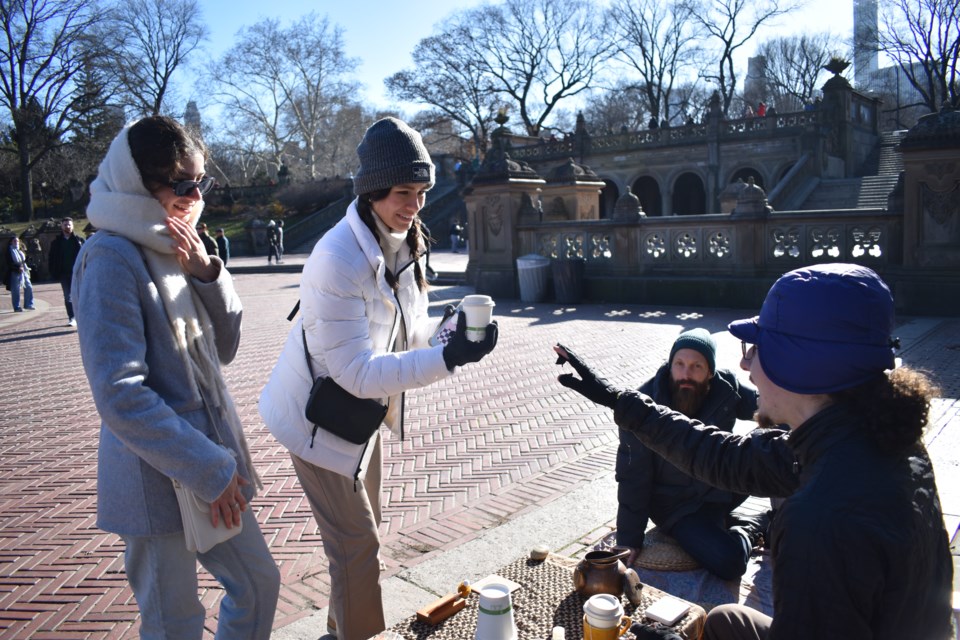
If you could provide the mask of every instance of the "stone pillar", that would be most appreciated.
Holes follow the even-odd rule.
[[[520,254],[516,230],[526,202],[528,208],[531,201],[536,201],[537,193],[544,183],[542,179],[509,179],[502,181],[474,184],[465,197],[469,226],[471,232],[467,281],[476,288],[477,292],[497,297],[518,298],[515,260]]]
[[[720,211],[719,197],[721,188],[720,171],[720,135],[722,120],[721,98],[718,92],[714,91],[709,101],[707,117],[707,183],[704,188],[709,199],[708,213]],[[666,192],[664,192],[664,202],[663,215],[670,215],[671,211],[667,207]],[[672,201],[668,204],[672,205]]]
[[[939,112],[924,116],[906,134],[900,144],[904,167],[903,214],[903,262],[905,266],[951,270],[960,269],[960,111],[945,108]]]
[[[825,68],[835,74],[822,86],[823,98],[821,106],[822,112],[822,121],[827,127],[829,131],[826,143],[826,153],[842,163],[842,175],[833,175],[828,166],[827,172],[828,177],[849,177],[855,174],[853,147],[853,133],[850,120],[851,105],[853,88],[841,74],[850,63],[834,57]]]
[[[543,219],[547,221],[600,220],[600,192],[606,184],[587,166],[575,163],[570,157],[566,163],[552,170],[547,178],[543,194]]]

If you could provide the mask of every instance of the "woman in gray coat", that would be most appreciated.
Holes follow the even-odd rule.
[[[123,537],[126,573],[141,612],[141,638],[202,638],[206,609],[197,596],[196,562],[200,562],[224,587],[217,627],[217,639],[269,639],[279,588],[279,573],[248,504],[258,483],[236,410],[219,368],[233,360],[239,343],[242,308],[230,277],[219,258],[208,255],[195,228],[213,179],[204,174],[205,150],[201,142],[170,118],[151,116],[123,129],[112,143],[92,187],[88,218],[99,231],[83,247],[74,267],[73,285],[82,360],[101,421],[98,474],[98,527]],[[203,552],[188,550],[174,481],[209,503],[211,524],[239,533]]]

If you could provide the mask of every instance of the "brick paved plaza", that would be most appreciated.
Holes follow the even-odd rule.
[[[656,370],[679,331],[699,325],[721,333],[729,321],[753,313],[735,310],[592,304],[571,308],[498,299],[495,314],[501,326],[500,345],[490,357],[442,383],[408,394],[408,437],[405,443],[385,434],[385,518],[382,529],[387,574],[391,577],[556,501],[597,479],[611,480],[617,438],[609,413],[558,385],[551,346],[558,341],[576,349],[620,384],[638,384]],[[0,638],[67,639],[135,638],[137,634],[137,608],[124,578],[120,539],[95,529],[96,461],[99,422],[80,362],[75,330],[67,326],[58,284],[36,284],[39,311],[14,315],[6,292],[0,305],[0,361],[4,378],[0,434]],[[284,318],[297,299],[299,272],[239,273],[234,277],[246,311],[239,357],[224,371],[242,417],[265,489],[253,506],[282,572],[283,584],[275,628],[280,629],[325,607],[329,592],[325,557],[309,510],[286,454],[260,423],[256,401],[291,325]],[[956,426],[960,404],[960,320],[953,318],[900,318],[903,362],[933,372],[943,388],[928,438],[951,535],[960,515],[960,439]],[[736,367],[741,347],[730,335],[718,334],[720,366]],[[463,287],[436,287],[433,312],[470,291]],[[221,591],[205,573],[201,580],[205,605],[215,610]],[[582,535],[569,540],[569,552],[598,535],[594,524],[585,523]]]

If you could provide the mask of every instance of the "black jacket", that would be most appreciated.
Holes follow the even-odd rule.
[[[75,233],[66,239],[60,232],[51,243],[48,264],[51,277],[58,280],[69,280],[72,276],[74,264],[84,241]]]
[[[616,464],[616,476],[618,487],[617,544],[638,548],[642,545],[649,518],[667,532],[681,518],[697,511],[707,503],[719,504],[730,510],[741,504],[748,496],[718,489],[691,477],[644,446],[633,433],[621,429]],[[751,419],[757,407],[757,391],[752,386],[741,384],[734,372],[721,368],[713,377],[709,391],[696,419],[731,432],[737,419]],[[670,400],[670,368],[669,363],[662,365],[653,378],[640,387],[640,391],[650,396],[658,403],[667,406]]]
[[[919,445],[903,455],[884,453],[873,445],[859,416],[840,405],[830,406],[790,433],[761,429],[744,436],[737,436],[688,420],[683,425],[677,416],[634,391],[621,395],[614,412],[617,424],[636,433],[639,439],[682,469],[703,480],[736,492],[787,498],[772,523],[774,614],[769,640],[934,640],[949,637],[953,567],[932,467],[925,449]]]

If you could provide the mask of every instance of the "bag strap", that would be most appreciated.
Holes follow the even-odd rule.
[[[301,325],[301,330],[302,340],[305,356],[311,380],[315,379],[314,371],[313,370],[311,357],[308,349],[305,334],[305,329]]]

